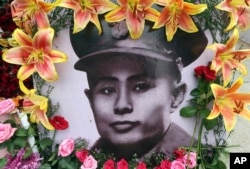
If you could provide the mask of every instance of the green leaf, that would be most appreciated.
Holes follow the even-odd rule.
[[[60,160],[58,164],[59,166],[60,167],[64,169],[75,169],[74,166],[74,165],[69,158],[64,158]]]
[[[206,129],[206,130],[210,130],[214,128],[218,123],[218,119],[216,118],[211,120],[205,119],[204,120],[204,125]]]
[[[13,143],[9,142],[9,144],[7,144],[7,151],[12,154],[13,154],[15,146]]]
[[[7,161],[7,159],[5,158],[0,158],[0,168],[2,168],[6,165]]]
[[[183,117],[191,117],[195,115],[196,115],[197,111],[197,109],[195,107],[191,106],[185,106],[187,107],[183,107],[180,111],[180,115]]]
[[[56,153],[51,154],[53,155],[48,159],[49,162],[54,160],[57,156]]]
[[[220,160],[219,159],[217,166],[217,168],[222,169],[227,169],[227,168],[224,162]]]
[[[0,149],[2,149],[6,148],[9,142],[10,141],[6,141],[0,144]]]
[[[24,153],[23,159],[25,159],[29,157],[32,153],[32,149],[30,147],[27,151],[26,149],[25,155]]]
[[[27,138],[23,137],[18,137],[16,138],[15,138],[13,142],[14,144],[14,145],[18,146],[22,148],[26,146],[27,142]]]
[[[58,161],[61,159],[56,159],[52,162],[52,166],[53,166],[58,163]]]
[[[16,136],[23,137],[28,136],[27,130],[23,128],[18,128],[15,133]]]
[[[194,89],[190,92],[190,95],[195,97],[200,95],[200,93],[199,89],[196,88]]]
[[[51,169],[51,167],[48,163],[46,163],[42,165],[37,169]]]
[[[210,110],[206,109],[202,109],[204,110],[200,110],[199,112],[202,118],[206,118],[210,113]]]
[[[31,136],[35,136],[36,134],[35,130],[31,127],[29,127],[28,130],[28,135]]]
[[[44,150],[48,147],[52,146],[53,142],[51,138],[45,138],[41,140],[40,141],[40,147],[43,151]]]

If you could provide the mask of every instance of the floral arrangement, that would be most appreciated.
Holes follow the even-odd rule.
[[[9,1],[1,1],[0,15],[1,25],[0,47],[1,51],[0,71],[1,75],[0,98],[0,116],[6,119],[0,122],[0,148],[6,150],[6,155],[0,159],[0,166],[4,169],[45,169],[56,168],[61,169],[65,168],[70,169],[93,169],[98,168],[111,169],[115,168],[122,169],[132,168],[143,169],[147,168],[162,169],[175,169],[198,168],[208,169],[226,168],[224,162],[220,160],[220,154],[224,152],[227,146],[225,135],[230,135],[236,124],[236,119],[238,115],[250,120],[250,114],[248,106],[250,102],[250,93],[241,93],[237,91],[243,83],[242,75],[247,75],[247,67],[241,62],[250,56],[250,49],[234,49],[239,37],[239,30],[247,30],[250,26],[250,17],[248,16],[250,11],[250,0],[119,0],[115,1],[103,0],[57,0],[53,1],[33,0],[11,0]],[[170,157],[161,152],[157,152],[142,160],[137,158],[136,153],[132,160],[122,159],[118,161],[112,154],[106,154],[99,150],[89,150],[87,142],[83,137],[75,140],[68,138],[59,143],[54,143],[54,138],[57,131],[66,130],[70,124],[63,117],[56,114],[59,105],[51,105],[50,94],[54,88],[46,83],[56,81],[58,76],[54,63],[67,62],[67,56],[61,51],[52,49],[53,39],[58,31],[73,24],[73,33],[83,30],[90,22],[94,24],[101,37],[102,29],[99,19],[100,14],[104,16],[106,22],[117,22],[125,20],[132,40],[140,38],[146,20],[154,23],[153,29],[165,27],[165,36],[167,41],[171,41],[178,29],[191,33],[198,31],[198,26],[205,30],[210,30],[214,43],[206,48],[214,50],[214,57],[208,65],[202,65],[195,68],[194,74],[197,78],[197,87],[191,91],[190,105],[181,109],[180,115],[184,117],[196,117],[195,133],[198,127],[198,143],[189,147],[181,147],[175,150]],[[207,141],[207,135],[210,130],[215,134],[215,145],[201,143],[203,137]],[[152,5],[158,5],[162,7],[162,11],[155,10]],[[44,94],[41,89],[47,85],[48,91]],[[239,78],[234,79],[235,72],[240,73]],[[31,78],[37,82],[34,87]]]

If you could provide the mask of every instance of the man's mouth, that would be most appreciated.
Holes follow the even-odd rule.
[[[109,126],[115,130],[116,132],[121,133],[125,133],[131,130],[140,124],[138,121],[118,121],[111,123]]]

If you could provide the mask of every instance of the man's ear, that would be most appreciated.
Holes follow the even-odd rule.
[[[177,87],[173,90],[172,94],[171,107],[172,111],[170,112],[173,112],[183,101],[186,94],[187,87],[185,83],[179,83]]]

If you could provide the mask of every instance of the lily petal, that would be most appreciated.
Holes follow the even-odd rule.
[[[207,9],[207,4],[195,4],[184,2],[183,10],[188,14],[191,15],[195,15],[200,13]]]
[[[22,30],[18,28],[16,29],[15,30],[13,34],[13,37],[17,42],[19,45],[24,46],[32,46],[32,38],[22,31]]]
[[[52,46],[52,42],[54,35],[54,30],[52,28],[48,28],[46,29],[42,29],[38,30],[38,32],[34,35],[33,40],[33,45],[35,49],[41,49],[46,53],[47,53],[51,50]]]
[[[46,115],[43,111],[39,110],[37,112],[37,117],[43,125],[43,126],[49,130],[54,130],[54,128],[50,123],[47,116]]]
[[[179,28],[183,30],[184,31],[191,33],[199,31],[198,30],[198,29],[192,19],[189,15],[185,13],[182,13],[178,16],[180,17],[179,22]]]
[[[66,62],[67,60],[68,59],[66,54],[62,52],[55,50],[51,50],[53,51],[49,51],[51,52],[48,54],[51,59],[51,60],[53,63]]]
[[[50,82],[54,81],[58,79],[58,76],[54,65],[49,57],[44,57],[43,63],[39,62],[35,64],[35,67],[40,76],[47,81]]]
[[[126,22],[128,26],[128,29],[130,33],[132,39],[138,39],[141,35],[144,29],[145,20],[141,17],[142,18],[138,18],[141,16],[135,16],[132,12],[128,12],[128,16],[127,17]]]
[[[126,10],[125,8],[117,8],[105,15],[105,20],[108,22],[119,22],[125,19],[126,15],[125,16]]]
[[[24,59],[23,56],[26,56],[30,54],[30,51],[32,51],[32,48],[30,47],[17,47],[9,49],[3,53],[2,59],[6,62],[13,64],[21,65],[25,65],[26,63],[25,57]]]
[[[18,71],[17,76],[18,79],[23,81],[24,80],[25,80],[29,77],[35,72],[35,68],[34,65],[23,65],[23,67],[22,65]]]
[[[75,11],[74,18],[74,28],[73,33],[76,33],[84,29],[87,25],[91,18],[91,14],[85,11],[78,9],[80,10]]]
[[[209,120],[216,118],[220,115],[219,106],[216,104],[214,104],[212,109],[208,117],[206,118]]]

